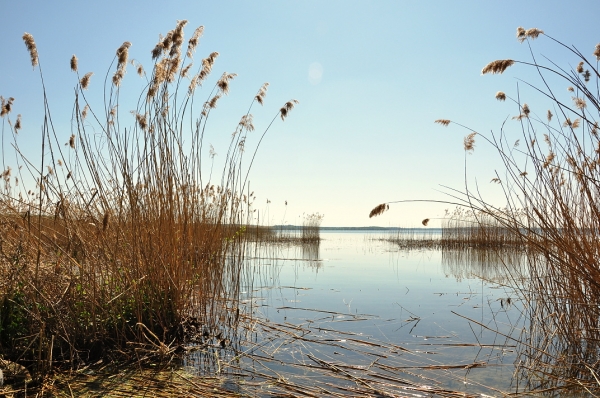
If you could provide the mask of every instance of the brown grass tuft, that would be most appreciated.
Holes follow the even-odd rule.
[[[38,54],[36,44],[32,35],[28,33],[24,33],[23,37],[22,37],[30,54],[31,62],[32,66],[35,68],[36,64],[37,66],[39,61],[38,58]]]
[[[438,119],[437,121],[436,119],[434,123],[436,123],[440,124],[444,126],[448,126],[451,122],[450,120],[446,119]]]
[[[483,68],[481,72],[483,74],[491,73],[494,74],[499,74],[503,73],[506,69],[514,64],[514,61],[509,59],[505,59],[507,60],[497,60],[490,63]]]
[[[381,215],[383,213],[387,210],[389,209],[389,205],[385,203],[383,203],[376,206],[376,207],[372,209],[369,215],[369,219],[370,218]]]

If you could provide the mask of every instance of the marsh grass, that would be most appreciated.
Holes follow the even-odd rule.
[[[520,287],[520,297],[526,303],[524,314],[530,322],[518,342],[520,355],[518,363],[516,391],[543,391],[550,394],[568,389],[596,394],[600,389],[598,370],[600,363],[600,266],[600,201],[600,141],[599,130],[600,108],[600,74],[598,68],[600,45],[588,56],[573,46],[568,46],[539,30],[518,28],[516,38],[530,48],[531,61],[503,60],[494,61],[483,67],[482,74],[500,74],[511,68],[519,66],[532,68],[540,78],[540,85],[520,81],[514,98],[502,91],[496,93],[496,99],[514,104],[515,116],[504,124],[500,130],[488,136],[476,133],[473,129],[447,119],[435,121],[444,126],[455,125],[466,128],[469,132],[464,141],[465,154],[475,151],[477,141],[485,143],[495,149],[503,166],[493,177],[491,182],[500,185],[505,204],[498,208],[479,194],[479,189],[472,190],[466,180],[467,160],[465,156],[465,191],[450,190],[451,202],[471,215],[460,220],[449,240],[472,241],[475,247],[488,247],[498,251],[495,242],[506,242],[511,246],[524,246],[527,251],[527,272],[514,278],[529,281]],[[565,51],[574,66],[565,68],[552,61],[538,62],[532,47],[533,39],[548,40]],[[522,86],[531,88],[549,102],[549,107],[542,108],[523,102]],[[508,132],[515,129],[520,133],[516,136]],[[473,227],[461,224],[474,222]],[[482,226],[486,234],[479,233]]]
[[[37,382],[54,369],[79,369],[97,362],[159,361],[166,364],[180,352],[185,342],[235,344],[239,314],[239,287],[243,277],[242,262],[246,243],[245,226],[252,224],[253,193],[248,192],[248,175],[261,141],[277,117],[286,117],[297,101],[286,102],[263,132],[249,159],[243,163],[249,133],[253,131],[251,108],[265,99],[267,83],[261,87],[234,130],[218,182],[201,170],[214,158],[212,147],[208,157],[204,152],[207,121],[218,100],[227,94],[235,74],[225,73],[213,83],[203,103],[195,104],[199,87],[207,83],[218,53],[212,53],[195,68],[191,63],[202,29],[197,30],[184,48],[184,21],[179,21],[174,29],[162,37],[152,52],[154,63],[148,73],[128,58],[130,42],[119,46],[103,87],[105,102],[100,109],[92,107],[95,80],[91,72],[80,77],[76,57],[71,58],[71,69],[76,73],[71,135],[66,137],[55,130],[46,92],[40,59],[33,35],[23,35],[33,66],[38,68],[44,105],[43,127],[40,138],[41,160],[24,157],[20,144],[21,117],[12,118],[12,98],[2,100],[2,141],[11,140],[14,153],[3,152],[2,159],[17,158],[14,167],[4,165],[0,195],[0,303],[0,352],[3,358],[28,367]],[[121,91],[127,88],[126,71],[131,62],[146,82],[132,115],[122,112]]]

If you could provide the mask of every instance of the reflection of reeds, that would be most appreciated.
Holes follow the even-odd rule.
[[[188,56],[182,54],[184,20],[158,43],[153,54],[155,63],[128,128],[127,115],[119,111],[130,42],[124,43],[116,52],[117,68],[112,80],[108,78],[104,108],[96,109],[87,101],[91,72],[77,79],[71,136],[66,138],[54,130],[49,105],[45,103],[40,162],[25,158],[19,146],[16,128],[10,123],[19,173],[12,176],[10,166],[3,171],[0,202],[0,351],[5,359],[18,360],[39,377],[55,367],[77,369],[99,359],[142,360],[148,358],[169,361],[186,340],[203,339],[222,345],[232,344],[239,315],[237,311],[245,242],[245,230],[251,218],[252,195],[245,195],[248,170],[241,167],[247,133],[253,130],[251,114],[244,115],[232,137],[220,185],[214,186],[201,169],[206,122],[218,98],[227,93],[233,73],[221,76],[197,116],[192,108],[195,90],[208,76],[217,54],[207,57],[188,88],[180,74],[198,42],[196,33],[188,44]],[[24,36],[34,66],[39,64],[38,53],[31,35]],[[12,99],[2,99],[2,117],[10,117]],[[78,74],[76,62],[71,62],[72,71]],[[264,85],[259,92],[261,103],[265,92]],[[34,183],[33,190],[23,187]]]

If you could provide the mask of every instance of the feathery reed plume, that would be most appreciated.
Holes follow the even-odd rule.
[[[11,112],[12,106],[13,100],[14,102],[14,97],[11,97],[6,100],[2,97],[2,104],[0,112],[0,117],[3,117],[7,115]]]
[[[130,41],[125,41],[116,51],[116,53],[118,60],[117,70],[113,76],[113,84],[118,87],[126,72],[126,67],[128,59],[128,50],[131,45]]]
[[[582,60],[578,65],[576,69],[578,73],[584,73],[584,69],[583,67],[584,63]]]
[[[87,72],[80,81],[80,86],[81,84],[82,89],[87,89],[90,81],[90,79],[93,74],[93,72]]]
[[[570,119],[570,118],[567,117],[563,123],[563,127],[573,126],[571,125],[573,124],[572,121]]]
[[[544,31],[536,28],[529,28],[525,33],[526,37],[533,39],[537,39],[540,34],[544,34]]]
[[[75,134],[72,134],[69,139],[69,143],[68,143],[70,147],[74,149],[75,147]]]
[[[582,98],[576,97],[571,98],[573,99],[574,103],[577,108],[582,109],[586,107],[587,106],[586,101]]]
[[[423,226],[427,226],[430,220],[431,219],[427,218],[423,220],[422,219],[422,224]]]
[[[237,75],[238,74],[224,72],[220,79],[217,81],[217,85],[223,94],[227,95],[229,91],[229,81],[236,77]]]
[[[137,113],[136,115],[136,119],[140,128],[145,131],[146,131],[148,126],[147,121],[146,115],[144,115]]]
[[[555,156],[554,152],[550,151],[546,158],[546,159],[543,164],[543,168],[547,168],[553,161],[555,157]]]
[[[498,60],[491,62],[484,67],[481,72],[481,74],[485,74],[490,73],[495,74],[499,74],[503,73],[506,69],[514,64],[514,60],[508,59],[504,60]]]
[[[70,61],[70,65],[71,69],[73,72],[77,72],[78,66],[78,60],[76,56],[77,55],[73,55]]]
[[[193,63],[190,63],[185,67],[181,69],[180,76],[182,77],[186,77],[189,71],[193,65]]]
[[[517,35],[516,33],[517,39],[521,42],[523,42],[526,38],[526,30],[522,27],[518,27],[517,30]]]
[[[496,178],[492,178],[490,182],[496,183],[499,184],[501,183],[501,180],[499,178],[495,177]]]
[[[288,115],[290,111],[294,108],[295,104],[297,104],[300,102],[294,99],[285,103],[283,107],[280,110],[281,119],[284,120]]]
[[[553,116],[553,114],[549,109],[547,112],[547,118],[548,122],[550,122]]]
[[[261,87],[258,93],[255,97],[255,100],[261,105],[263,105],[266,94],[269,85],[268,81],[261,86]]]
[[[496,99],[500,101],[505,101],[506,98],[506,94],[504,92],[500,91],[498,91],[495,96]]]
[[[222,94],[218,93],[208,101],[208,107],[212,109],[215,108],[216,108],[217,102],[221,97],[221,95]]]
[[[138,64],[136,68],[137,74],[141,77],[143,77],[145,73],[142,64]]]
[[[187,58],[192,58],[195,50],[199,42],[199,38],[203,35],[204,26],[199,26],[194,32],[192,36],[188,42],[188,48],[186,54]]]
[[[473,132],[464,137],[464,150],[468,152],[473,152],[474,150],[475,145],[475,140],[474,138],[477,133]]]
[[[34,67],[39,64],[38,63],[38,54],[36,44],[32,35],[26,32],[22,37],[25,43],[30,55],[32,67],[36,68]]]
[[[594,56],[596,56],[597,60],[600,60],[600,43],[598,43],[595,47],[595,49],[593,53]]]
[[[578,118],[574,120],[571,126],[574,129],[578,128],[580,125],[581,120],[582,119]]]
[[[387,210],[389,209],[389,205],[385,203],[383,203],[376,206],[376,207],[372,209],[369,215],[369,219],[370,218],[381,215],[383,213]]]
[[[17,131],[20,130],[22,126],[21,125],[21,114],[18,114],[17,117],[17,119],[15,123],[14,128],[15,132],[19,132]]]
[[[574,92],[575,91],[573,87],[571,86],[570,86],[566,89],[570,92]]]
[[[85,119],[87,115],[89,109],[89,105],[86,105],[82,111],[81,113],[82,119]]]
[[[436,119],[434,123],[436,123],[440,124],[444,126],[448,126],[451,122],[450,120],[446,119],[438,119],[437,121]]]

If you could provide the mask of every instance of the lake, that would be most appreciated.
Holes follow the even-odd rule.
[[[267,396],[300,391],[306,395],[367,394],[417,396],[430,393],[447,394],[453,392],[492,395],[516,391],[515,361],[517,357],[516,342],[526,326],[521,302],[511,286],[517,285],[522,259],[518,254],[503,263],[492,253],[485,254],[468,249],[454,252],[429,249],[405,250],[384,240],[391,233],[378,231],[322,231],[319,245],[263,245],[249,249],[240,307],[243,320],[231,342],[189,356],[185,363],[187,369],[198,374],[211,370],[227,376],[226,384],[231,391]]]

